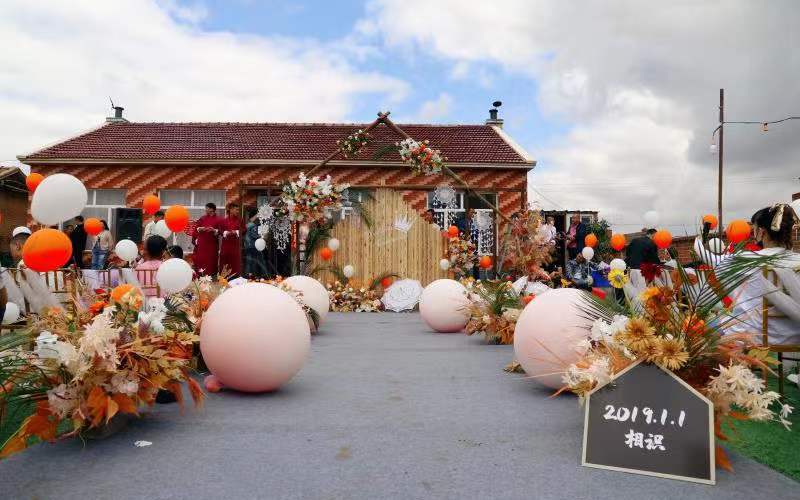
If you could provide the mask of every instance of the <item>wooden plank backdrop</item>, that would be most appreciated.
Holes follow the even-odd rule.
[[[334,226],[331,236],[340,240],[340,247],[328,263],[341,266],[354,265],[355,273],[351,281],[358,286],[366,286],[377,276],[386,272],[395,272],[403,278],[417,279],[425,286],[436,279],[447,277],[447,273],[439,268],[439,260],[445,256],[446,243],[437,226],[428,223],[409,205],[403,199],[402,192],[389,189],[376,189],[373,193],[373,198],[365,204],[372,216],[373,226],[371,232],[357,216],[348,217]],[[394,228],[395,220],[405,218],[413,224],[407,234]],[[324,283],[335,281],[334,276],[327,271],[315,276]],[[316,254],[312,258],[311,267],[327,264]]]

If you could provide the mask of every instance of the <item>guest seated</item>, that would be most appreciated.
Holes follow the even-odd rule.
[[[568,261],[566,271],[567,278],[578,288],[587,289],[591,289],[593,283],[593,279],[591,275],[592,271],[597,270],[597,266],[593,261],[588,261],[583,257],[582,253],[578,253],[574,259]]]

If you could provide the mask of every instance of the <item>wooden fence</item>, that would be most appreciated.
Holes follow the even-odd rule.
[[[394,272],[402,277],[419,280],[424,286],[436,279],[447,277],[447,273],[439,269],[439,260],[444,257],[446,246],[445,240],[436,226],[425,222],[411,206],[404,202],[401,191],[389,189],[377,189],[373,192],[374,199],[367,201],[366,205],[373,219],[372,231],[356,216],[350,216],[334,226],[331,236],[340,240],[341,246],[328,264],[343,266],[350,264],[356,269],[352,282],[361,285],[368,285],[374,277],[386,272]],[[324,283],[335,280],[331,273],[325,272],[315,276]],[[395,228],[395,222],[407,220],[410,226],[407,232]],[[313,255],[311,266],[325,265],[317,255]]]

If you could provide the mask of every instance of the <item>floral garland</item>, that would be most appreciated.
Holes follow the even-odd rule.
[[[367,145],[371,136],[361,129],[360,129],[343,139],[337,140],[337,144],[345,157],[346,158],[352,158],[358,155],[361,149]]]
[[[463,239],[459,236],[455,236],[448,239],[447,253],[450,264],[449,269],[455,273],[456,277],[466,277],[472,275],[472,271],[477,261],[476,245],[471,241]]]
[[[331,211],[341,209],[343,193],[349,186],[348,184],[334,184],[329,175],[322,179],[318,177],[308,178],[301,172],[297,180],[284,184],[279,204],[275,209],[274,217],[285,213],[293,222],[314,222],[323,220]]]
[[[6,380],[0,406],[12,401],[16,390],[29,391],[33,383],[31,374],[37,374],[36,386],[43,392],[36,402],[35,409],[3,445],[0,458],[27,448],[31,437],[52,441],[59,437],[75,436],[108,423],[114,417],[121,414],[138,415],[141,407],[152,405],[159,390],[171,391],[182,405],[181,383],[185,382],[196,405],[201,406],[204,396],[199,384],[189,376],[193,343],[199,340],[191,327],[170,311],[171,305],[158,298],[150,298],[141,312],[144,300],[140,290],[125,283],[107,293],[102,290],[90,308],[80,309],[76,315],[68,315],[61,309],[52,309],[32,323],[30,334],[39,334],[35,351],[20,350],[16,353],[0,353],[4,361],[12,360],[15,371]]]
[[[411,138],[407,138],[400,142],[396,143],[400,157],[415,173],[426,175],[434,175],[442,172],[446,158],[442,156],[440,151],[430,148],[427,141],[418,142]]]
[[[327,287],[330,299],[330,307],[332,312],[377,312],[382,310],[383,306],[379,294],[376,290],[365,288],[357,288],[337,280],[337,281],[327,284]]]

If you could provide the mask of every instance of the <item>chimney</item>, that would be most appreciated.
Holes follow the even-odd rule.
[[[106,122],[129,122],[123,116],[124,107],[120,106],[112,105],[112,109],[114,110],[114,117],[106,117]]]
[[[489,118],[485,122],[486,125],[496,126],[502,129],[503,125],[503,119],[498,118],[498,109],[502,105],[502,101],[494,101],[492,104],[493,108],[489,109]]]

